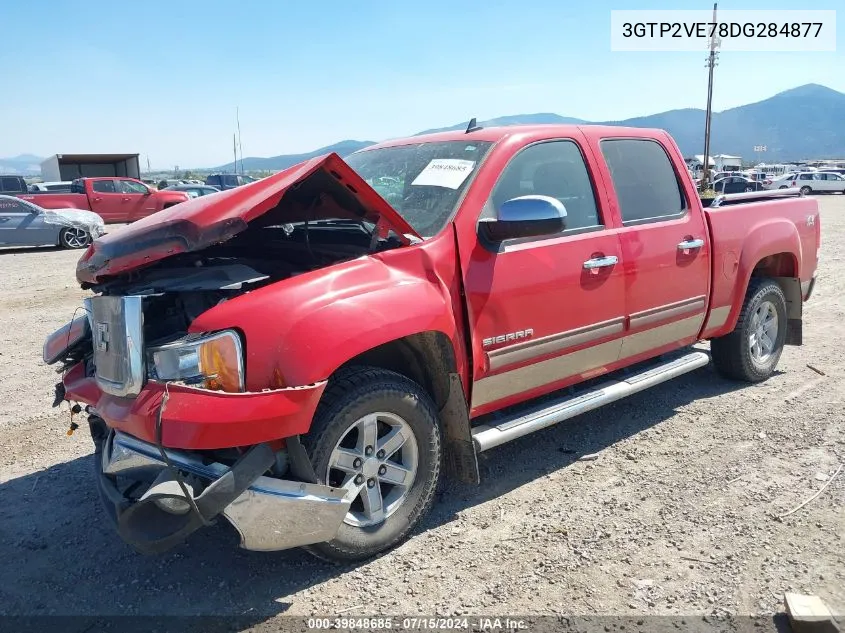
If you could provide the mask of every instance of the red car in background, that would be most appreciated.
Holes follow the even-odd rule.
[[[102,217],[106,223],[122,223],[134,221],[190,199],[186,192],[160,191],[150,188],[141,181],[129,178],[104,177],[102,178],[81,178],[73,181],[70,193],[34,193],[18,194],[17,197],[32,202],[45,209],[78,209],[92,211]]]

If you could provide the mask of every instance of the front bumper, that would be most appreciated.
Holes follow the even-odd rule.
[[[259,453],[249,454],[230,467],[209,461],[189,452],[166,450],[167,457],[183,479],[195,482],[189,489],[205,522],[192,511],[178,513],[165,509],[159,502],[162,498],[184,500],[184,494],[171,485],[168,492],[160,492],[162,476],[169,472],[157,446],[120,432],[109,431],[98,443],[96,473],[101,496],[116,522],[118,531],[125,542],[145,553],[161,553],[182,542],[194,531],[221,514],[236,528],[241,538],[241,548],[260,551],[281,550],[331,540],[336,534],[349,508],[350,502],[344,498],[345,491],[327,486],[279,479],[264,475],[266,465]],[[122,484],[149,483],[144,493],[135,492],[130,499],[121,490]]]
[[[312,385],[277,389],[258,392],[230,393],[210,391],[175,385],[168,386],[169,399],[162,415],[163,445],[170,448],[201,450],[249,446],[307,433],[327,382],[323,381]],[[155,424],[165,390],[165,384],[149,381],[136,398],[123,398],[103,392],[93,376],[86,375],[84,363],[79,363],[68,371],[64,378],[64,399],[81,402],[93,407],[109,427],[150,443],[155,442]]]

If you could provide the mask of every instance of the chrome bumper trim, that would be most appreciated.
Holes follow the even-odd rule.
[[[349,509],[350,502],[344,498],[345,490],[326,486],[260,476],[245,491],[224,509],[223,514],[241,535],[241,547],[248,550],[267,551],[281,550],[331,540],[335,536]],[[111,442],[107,442],[102,452],[102,472],[107,475],[119,475],[144,481],[152,481],[165,466],[157,447],[121,432],[115,432]],[[176,468],[208,480],[217,480],[229,471],[229,467],[219,463],[206,463],[196,455],[188,452],[166,449],[168,458]]]

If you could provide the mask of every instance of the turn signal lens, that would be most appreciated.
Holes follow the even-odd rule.
[[[204,385],[206,389],[230,392],[243,391],[243,378],[241,368],[241,358],[239,341],[233,336],[223,336],[210,339],[200,345],[198,350],[200,374],[204,377]]]

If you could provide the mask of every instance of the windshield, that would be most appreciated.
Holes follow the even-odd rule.
[[[346,157],[345,161],[374,189],[423,237],[431,237],[440,231],[448,220],[468,183],[491,146],[493,142],[463,141],[421,143],[361,151]]]

